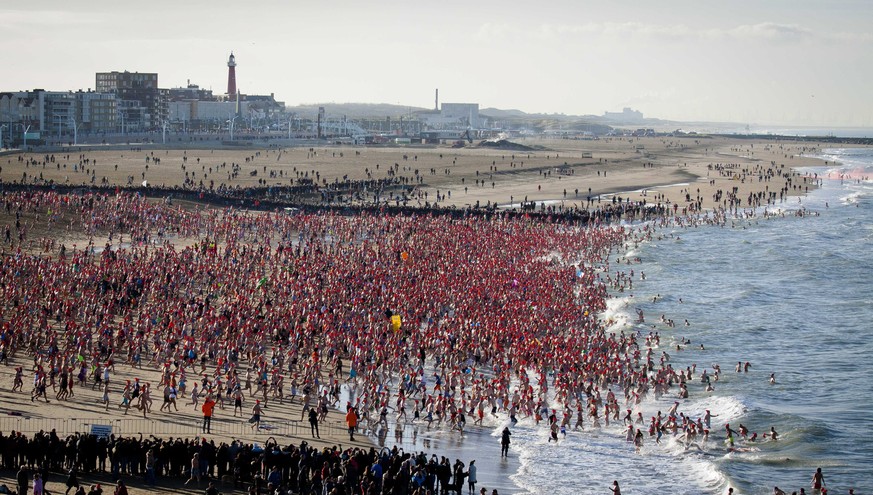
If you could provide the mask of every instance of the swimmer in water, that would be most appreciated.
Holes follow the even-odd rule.
[[[811,482],[813,488],[817,493],[820,492],[825,485],[823,474],[821,468],[817,468],[816,472],[813,474]]]
[[[769,437],[774,441],[778,440],[778,435],[775,429],[775,427],[771,427],[770,429],[770,433],[766,433],[762,436],[765,438]]]
[[[707,429],[712,427],[711,426],[711,419],[712,417],[716,417],[719,415],[715,415],[711,414],[710,410],[706,409],[705,412],[703,419],[704,424],[705,424]]]
[[[769,378],[769,382],[771,385],[776,384],[775,373],[771,373]]]
[[[614,495],[621,495],[621,493],[619,485],[617,481],[614,481],[613,484],[614,485],[610,488]]]

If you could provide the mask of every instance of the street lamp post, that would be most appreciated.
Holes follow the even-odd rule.
[[[234,125],[236,118],[236,116],[235,116],[228,120],[229,124],[230,134],[230,140],[233,141],[234,139]]]
[[[77,145],[77,125],[75,121],[76,120],[71,117],[69,119],[74,131],[74,145]]]

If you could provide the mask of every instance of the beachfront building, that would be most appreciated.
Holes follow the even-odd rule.
[[[186,87],[168,88],[168,100],[172,102],[188,100],[216,101],[217,97],[213,95],[212,90],[203,88],[196,84],[192,84],[188,79]]]
[[[77,102],[75,94],[71,92],[40,91],[38,94],[38,107],[40,111],[40,120],[39,131],[45,139],[50,136],[56,139],[61,139],[61,137],[71,133],[70,130],[75,126],[75,122],[77,111]]]
[[[470,128],[475,129],[481,128],[483,123],[479,113],[479,103],[442,103],[441,108],[439,112],[429,111],[419,112],[418,116],[425,125],[431,129],[466,129]]]
[[[274,100],[249,100],[250,97],[241,98],[240,102],[232,101],[189,99],[180,99],[168,102],[168,122],[178,128],[196,130],[200,129],[205,130],[215,126],[226,124],[229,119],[236,119],[235,124],[241,128],[255,128],[258,123],[275,122],[278,115],[284,110],[284,105]]]
[[[29,142],[34,144],[41,141],[71,142],[77,138],[97,134],[114,132],[115,126],[117,100],[114,94],[89,91],[48,91],[40,88],[29,91],[0,93],[0,125],[5,125],[5,144],[23,144],[24,133],[27,132]]]
[[[7,147],[17,146],[22,141],[24,132],[32,130],[36,133],[40,125],[40,119],[39,102],[37,92],[43,90],[4,92],[0,93],[0,125],[4,125],[2,146]]]
[[[643,121],[644,119],[642,112],[633,109],[629,107],[625,107],[621,112],[604,112],[603,119],[623,123],[635,123]]]
[[[237,90],[234,95],[214,95],[212,90],[203,89],[188,82],[186,87],[166,89],[158,87],[158,74],[123,71],[97,72],[95,76],[96,90],[48,91],[39,88],[31,91],[0,92],[0,125],[4,126],[4,146],[22,143],[26,131],[29,145],[39,141],[56,142],[72,142],[78,137],[83,138],[116,134],[144,133],[157,131],[169,125],[176,130],[208,131],[227,126],[231,119],[239,129],[267,130],[279,127],[279,122],[288,122],[284,103],[276,100],[274,95],[246,95]],[[229,81],[235,90],[234,61],[232,57],[229,63]]]
[[[101,134],[112,133],[116,129],[117,123],[118,100],[112,93],[100,93],[89,89],[87,92],[80,90],[75,93],[77,104],[76,122],[79,127],[78,132],[86,134]]]
[[[166,100],[158,86],[158,73],[123,72],[113,71],[96,73],[96,92],[115,94],[119,100],[117,120],[121,133],[137,131],[142,131],[159,128],[167,117]]]

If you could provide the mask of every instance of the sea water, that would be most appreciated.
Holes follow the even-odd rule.
[[[821,466],[831,494],[845,494],[850,486],[858,493],[873,493],[873,380],[873,201],[873,166],[873,150],[837,149],[823,153],[830,166],[802,170],[822,177],[822,188],[768,209],[785,213],[778,218],[742,220],[729,221],[724,227],[660,228],[661,239],[643,243],[618,256],[639,258],[641,262],[612,268],[635,272],[633,290],[613,296],[603,317],[618,321],[612,330],[641,333],[658,332],[661,337],[654,359],[666,351],[676,371],[697,365],[688,400],[669,394],[658,400],[648,396],[632,410],[642,411],[646,420],[680,402],[678,411],[695,418],[710,410],[713,415],[710,440],[688,448],[667,433],[657,445],[644,426],[645,442],[639,454],[625,439],[625,426],[619,421],[595,430],[586,419],[584,431],[570,431],[556,443],[548,441],[547,428],[527,418],[512,426],[510,459],[499,458],[500,431],[509,424],[506,417],[486,418],[486,428],[469,428],[464,434],[418,425],[397,433],[395,424],[385,429],[382,443],[467,461],[477,459],[479,485],[505,493],[560,494],[604,494],[617,479],[624,494],[723,494],[732,486],[737,494],[771,494],[775,485],[790,493],[809,486],[812,473]],[[738,430],[740,422],[760,437],[757,442],[738,441],[732,453],[725,444],[724,424]],[[722,370],[710,393],[698,379],[705,368],[711,376],[716,363]],[[779,433],[777,442],[762,438],[772,426]],[[644,310],[646,324],[635,324],[637,308]],[[735,372],[737,362],[752,364],[748,372]],[[676,324],[672,328],[660,322],[661,314]],[[622,405],[623,393],[614,390]],[[794,216],[802,208],[808,215]]]
[[[811,475],[821,466],[831,493],[873,493],[873,380],[873,339],[873,180],[873,150],[841,149],[823,153],[830,166],[803,170],[823,178],[822,187],[804,198],[793,198],[779,206],[785,217],[730,222],[724,227],[662,229],[663,238],[638,245],[629,255],[641,262],[619,268],[635,271],[634,290],[613,297],[606,316],[626,322],[623,331],[659,332],[661,339],[654,359],[666,351],[675,370],[696,365],[695,378],[719,365],[722,373],[710,393],[698,379],[689,384],[690,397],[684,401],[671,394],[658,399],[646,398],[633,412],[642,411],[646,420],[680,400],[679,411],[696,418],[709,409],[713,415],[710,441],[688,448],[666,434],[657,446],[645,427],[645,444],[639,453],[626,442],[622,422],[596,430],[570,433],[557,444],[548,442],[546,430],[523,421],[513,429],[513,451],[521,458],[521,469],[512,478],[521,493],[605,493],[616,479],[625,493],[723,494],[732,486],[737,494],[769,494],[775,485],[788,492],[810,487]],[[736,431],[741,423],[760,436],[756,443],[738,441],[732,453],[724,442],[726,422]],[[634,325],[637,307],[645,312],[646,325]],[[777,442],[760,438],[773,427],[779,433]],[[752,364],[748,372],[735,372],[737,362]],[[661,323],[661,315],[674,321],[674,327]],[[794,216],[801,207],[812,215]]]

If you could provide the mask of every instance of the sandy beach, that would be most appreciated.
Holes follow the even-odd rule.
[[[160,381],[160,371],[151,365],[138,368],[118,363],[111,379],[110,407],[106,410],[101,401],[102,393],[99,387],[93,391],[91,384],[75,389],[75,398],[65,401],[55,399],[53,391],[48,391],[49,401],[30,402],[30,384],[25,384],[24,392],[10,392],[16,366],[22,366],[28,370],[33,364],[33,359],[10,358],[9,366],[0,367],[0,432],[18,431],[30,436],[41,430],[48,432],[54,429],[61,437],[78,432],[90,432],[93,425],[109,426],[113,435],[138,438],[142,435],[147,438],[151,435],[162,438],[206,438],[218,444],[238,440],[248,444],[263,444],[271,437],[281,445],[307,443],[318,448],[368,448],[377,441],[361,434],[350,443],[341,413],[332,409],[326,421],[319,426],[320,439],[312,436],[306,419],[301,420],[301,397],[297,397],[294,402],[270,403],[264,409],[261,428],[254,431],[248,422],[256,397],[246,396],[242,414],[234,417],[232,402],[216,408],[212,423],[212,434],[206,435],[201,434],[203,398],[196,407],[192,405],[190,396],[178,399],[179,411],[163,412],[158,410],[162,401],[159,392],[151,414],[144,418],[141,411],[132,408],[127,413],[120,407],[122,382],[136,380],[156,386]],[[162,477],[156,490],[174,493],[202,493],[206,486],[204,482],[199,488],[182,486],[180,479]],[[80,481],[85,484],[101,483],[106,487],[114,486],[108,473],[80,474]],[[156,488],[144,488],[142,477],[125,476],[121,477],[127,484],[132,493],[152,493]],[[54,494],[66,478],[66,474],[56,474],[51,478],[56,488],[50,489]],[[14,472],[4,477],[0,477],[0,482],[14,488]],[[222,492],[232,492],[232,487],[222,486]]]
[[[784,181],[759,180],[759,176],[787,174],[790,169],[820,163],[810,156],[822,148],[820,143],[737,140],[702,137],[613,138],[583,141],[561,140],[518,140],[518,144],[533,148],[529,152],[476,147],[456,149],[444,146],[412,147],[296,147],[276,149],[185,149],[135,148],[108,151],[96,148],[49,153],[0,156],[0,178],[6,183],[17,181],[79,185],[140,186],[144,181],[153,186],[197,188],[244,187],[293,184],[299,178],[332,185],[335,181],[401,178],[410,186],[417,186],[409,205],[433,204],[439,195],[439,205],[460,207],[490,203],[512,208],[524,200],[565,207],[598,207],[597,200],[612,201],[612,197],[683,206],[699,201],[703,209],[717,206],[716,191],[735,191],[738,198],[764,192],[778,192]],[[788,195],[803,194],[805,187],[787,190]],[[729,168],[719,174],[718,167]]]
[[[596,208],[599,201],[610,204],[614,197],[693,210],[722,207],[726,191],[742,199],[775,194],[774,205],[779,206],[781,190],[787,196],[800,196],[814,186],[791,169],[821,163],[810,156],[821,148],[815,143],[748,142],[705,138],[613,138],[594,141],[520,141],[536,151],[437,148],[381,148],[332,147],[247,150],[151,150],[101,150],[40,154],[13,154],[0,157],[2,182],[54,182],[60,184],[122,186],[147,182],[155,185],[196,187],[201,181],[207,186],[249,187],[261,185],[286,185],[299,178],[313,178],[317,181],[354,180],[400,176],[414,183],[419,176],[416,203],[432,203],[439,194],[439,206],[495,203],[510,209],[521,201],[534,201],[566,208]],[[145,362],[141,368],[118,362],[111,374],[110,404],[107,410],[101,403],[101,390],[77,386],[75,400],[59,401],[49,389],[48,400],[28,401],[33,358],[21,352],[0,370],[0,432],[20,431],[28,435],[57,428],[59,435],[88,431],[95,425],[110,426],[115,435],[198,438],[202,417],[199,407],[180,396],[177,411],[163,412],[155,409],[145,417],[134,408],[126,413],[118,407],[122,384],[130,380],[153,384],[155,405],[160,405],[160,370]],[[247,421],[255,398],[246,396],[242,415],[234,417],[232,403],[216,410],[211,441],[261,443],[273,436],[281,445],[305,442],[319,447],[392,446],[392,434],[382,437],[359,435],[354,443],[348,441],[343,413],[332,408],[321,428],[321,439],[312,438],[298,398],[292,405],[269,402],[264,411],[261,431],[253,431]],[[90,236],[80,232],[75,218],[63,227],[47,228],[33,215],[23,214],[31,241],[49,238],[84,245]],[[397,442],[415,449],[419,444],[409,436],[422,436],[421,448],[429,448],[433,433],[418,426],[397,436]],[[464,451],[464,455],[475,455],[479,441],[472,440],[455,445],[448,441],[441,452]],[[17,365],[25,370],[24,392],[10,392]],[[184,488],[175,479],[160,490],[193,493],[205,489]],[[479,452],[480,463],[497,469],[492,452]],[[140,479],[127,478],[132,493],[147,493]],[[0,224],[12,225],[16,220],[14,212],[0,212]],[[109,485],[107,476],[81,476],[85,484],[96,481]],[[56,473],[49,488],[55,493],[65,477]],[[513,471],[514,463],[502,464],[500,478]],[[193,244],[197,239],[175,239],[179,248]],[[25,247],[34,254],[41,250],[38,241]],[[1,482],[14,487],[14,473]],[[94,245],[99,246],[106,240],[98,235]],[[486,430],[474,428],[474,438]]]

